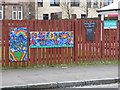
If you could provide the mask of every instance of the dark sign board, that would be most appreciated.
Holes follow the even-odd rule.
[[[84,28],[96,28],[97,26],[97,24],[95,23],[84,23]]]
[[[94,41],[94,31],[91,27],[91,29],[87,29],[87,41]]]

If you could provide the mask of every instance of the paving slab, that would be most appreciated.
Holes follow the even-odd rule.
[[[25,85],[29,84],[44,83],[57,82],[74,81],[80,81],[96,79],[113,78],[117,78],[118,76],[118,65],[96,65],[94,66],[82,66],[68,67],[64,67],[54,68],[56,67],[51,68],[47,68],[31,69],[27,69],[19,70],[21,69],[7,70],[3,70],[2,73],[2,86],[6,86],[19,85]]]

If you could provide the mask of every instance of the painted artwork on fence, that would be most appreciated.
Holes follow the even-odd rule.
[[[14,62],[23,61],[27,61],[27,28],[10,28],[10,61]]]
[[[66,31],[68,32],[62,31],[60,32],[30,32],[30,47],[33,48],[44,48],[59,47],[73,47],[73,41],[74,33],[71,31]]]

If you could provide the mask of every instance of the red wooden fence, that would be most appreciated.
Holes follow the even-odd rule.
[[[37,65],[45,64],[47,65],[58,64],[77,63],[91,63],[105,61],[109,61],[118,60],[118,50],[120,50],[118,46],[118,29],[120,32],[120,28],[119,27],[115,30],[109,29],[111,30],[104,30],[104,26],[103,28],[104,22],[102,21],[94,21],[76,20],[53,20],[55,21],[49,20],[4,20],[6,21],[1,21],[2,23],[1,45],[2,55],[2,67],[13,67],[27,66],[32,65],[30,66]],[[30,40],[29,33],[31,31],[74,31],[74,47],[68,47],[62,48],[64,47],[58,48],[34,48],[36,49],[30,48],[29,38]],[[9,34],[9,28],[11,27],[27,27],[27,32],[28,41],[27,39],[28,46],[27,44],[28,57],[27,55],[28,59],[27,62],[10,62],[9,51],[10,53],[9,42],[10,39]],[[97,24],[97,28],[94,28],[94,41],[87,41],[86,38],[86,28],[84,28],[84,23],[90,23],[92,22],[96,22]],[[118,26],[120,25],[120,21],[118,21]],[[102,22],[102,26],[101,28],[101,24]],[[102,37],[101,36],[101,32],[102,33]],[[102,39],[102,41],[101,42],[101,37]]]

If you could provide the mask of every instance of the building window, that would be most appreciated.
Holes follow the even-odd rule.
[[[18,7],[18,20],[22,20],[22,7]]]
[[[109,4],[113,3],[113,0],[104,0],[104,6],[108,6]]]
[[[81,19],[82,19],[86,18],[86,14],[81,14]]]
[[[90,8],[91,8],[91,0],[87,0],[87,7]]]
[[[98,18],[101,18],[101,14],[98,14]]]
[[[51,13],[51,20],[58,20],[62,19],[62,12],[57,12],[55,13]]]
[[[43,7],[43,0],[38,0],[38,7]]]
[[[98,8],[98,0],[94,0],[93,8]]]
[[[79,7],[79,2],[80,4],[79,0],[71,0],[71,6],[73,7],[76,6],[74,7]]]
[[[3,19],[3,8],[4,7],[0,6],[0,20]]]
[[[48,20],[49,18],[49,14],[43,14],[43,20]]]
[[[76,19],[77,17],[77,15],[76,14],[72,14],[72,19]]]
[[[50,6],[60,6],[60,0],[50,0]]]
[[[15,20],[17,19],[17,7],[13,7],[12,15],[12,19]]]

